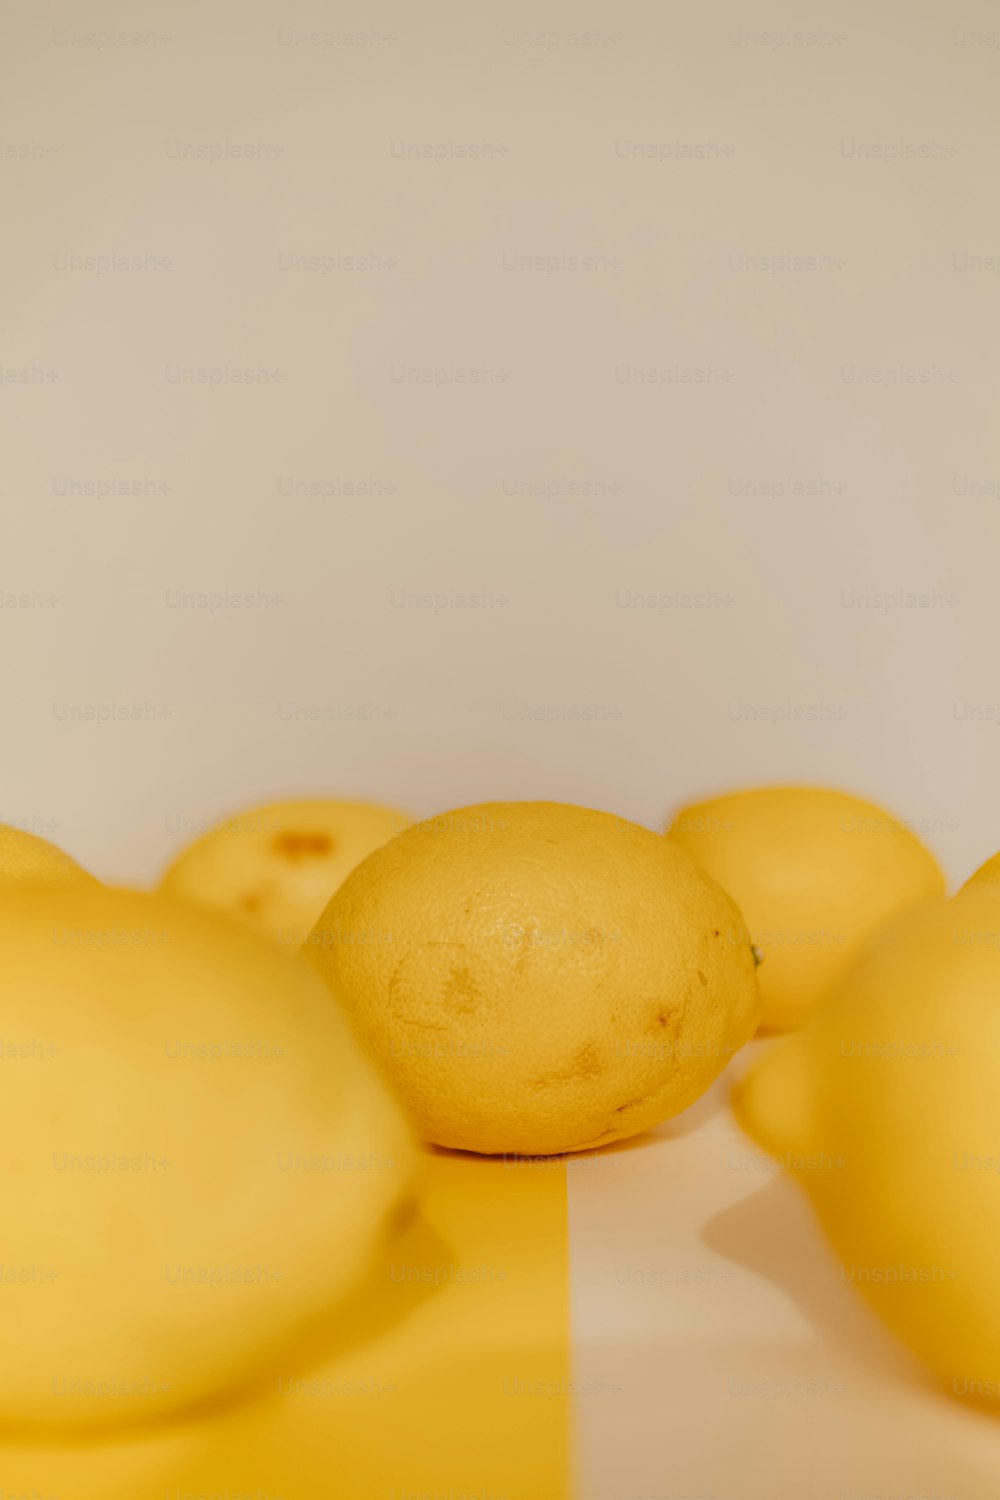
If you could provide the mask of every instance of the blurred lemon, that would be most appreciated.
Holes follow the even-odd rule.
[[[361,860],[412,822],[408,815],[383,806],[351,801],[305,799],[264,804],[229,818],[194,841],[173,862],[162,879],[163,890],[223,910],[291,949],[299,947],[335,890]]]
[[[735,1093],[740,1123],[760,1145],[786,1163],[808,1193],[841,1260],[841,1278],[855,1285],[902,1338],[937,1371],[956,1395],[1000,1397],[1000,1286],[996,1272],[996,1248],[1000,1238],[1000,893],[995,888],[923,903],[879,933],[802,1031],[767,1050]]]
[[[691,854],[731,895],[745,916],[749,937],[762,959],[758,977],[762,999],[762,1026],[787,1029],[802,1024],[834,979],[878,926],[911,903],[944,892],[945,879],[933,855],[914,834],[883,808],[845,792],[804,786],[777,786],[728,794],[683,808],[666,831],[668,839]]]
[[[586,1149],[637,1133],[685,1108],[700,1095],[757,1025],[758,1003],[753,956],[735,905],[683,851],[646,829],[604,813],[560,803],[484,803],[417,824],[372,855],[350,875],[326,909],[305,947],[351,1015],[363,1040],[432,1142],[479,1152],[545,1154]]]
[[[0,824],[0,880],[15,879],[96,884],[95,878],[74,861],[70,856],[46,839],[11,825]]]
[[[975,871],[962,888],[960,894],[971,889],[980,887],[1000,884],[1000,852],[986,861]]]
[[[329,1315],[356,1288],[413,1178],[415,1148],[400,1111],[357,1046],[322,983],[305,964],[230,922],[190,905],[141,892],[24,883],[6,888],[0,907],[0,1000],[3,1083],[0,1089],[0,1296],[0,1426],[115,1423],[153,1417],[243,1385],[314,1319]]]

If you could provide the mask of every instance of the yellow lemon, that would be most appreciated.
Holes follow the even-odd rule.
[[[0,904],[0,1159],[3,1187],[0,1197],[0,1428],[124,1422],[150,1418],[234,1389],[255,1377],[313,1320],[326,1320],[361,1281],[397,1207],[409,1195],[417,1151],[404,1118],[311,968],[235,924],[188,904],[145,893],[25,883],[9,885]]]
[[[405,813],[375,804],[317,799],[265,803],[228,819],[195,840],[173,862],[162,879],[163,890],[223,910],[292,949],[298,947],[339,885],[361,860],[412,822]]]
[[[761,1146],[787,1163],[809,1195],[841,1261],[841,1277],[855,1285],[902,1338],[937,1371],[955,1395],[1000,1397],[1000,1286],[996,1272],[996,1248],[1000,1238],[1000,894],[994,889],[925,902],[879,933],[803,1030],[768,1050],[736,1091],[740,1122]]]
[[[684,852],[650,831],[605,813],[564,804],[484,803],[417,824],[371,855],[351,874],[327,907],[305,947],[351,1015],[363,1040],[432,1142],[482,1153],[547,1154],[586,1149],[636,1133],[683,1109],[699,1096],[757,1025],[758,1001],[753,957],[734,904]]]
[[[0,824],[0,880],[15,879],[96,884],[94,878],[61,849],[44,838],[10,825]]]
[[[732,896],[745,916],[750,939],[760,954],[761,1025],[770,1028],[790,1028],[802,1024],[832,982],[877,927],[910,904],[944,892],[945,879],[933,855],[913,833],[881,807],[844,792],[805,786],[777,786],[728,794],[684,808],[667,829],[667,839],[687,850]]]
[[[973,888],[1000,884],[1000,852],[981,864],[961,889],[959,895]]]

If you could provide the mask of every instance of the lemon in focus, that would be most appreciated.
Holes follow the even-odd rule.
[[[777,786],[723,795],[682,809],[667,830],[668,840],[686,850],[733,897],[745,916],[750,938],[762,959],[759,975],[763,1027],[786,1029],[802,1024],[827,989],[867,939],[881,924],[912,903],[944,892],[945,878],[934,856],[914,833],[878,805],[841,791],[804,786]]]
[[[883,1318],[958,1396],[1000,1396],[1000,1287],[996,1272],[996,1247],[1000,1240],[1000,1003],[1000,892],[996,888],[923,903],[878,934],[802,1031],[774,1043],[742,1082],[734,1098],[740,1122],[759,1145],[786,1162],[805,1189],[841,1261],[841,1277],[857,1286]]]
[[[145,893],[24,883],[6,888],[0,907],[0,1007],[4,1086],[0,1090],[0,1234],[3,1316],[0,1320],[0,1428],[118,1423],[152,1418],[244,1385],[316,1319],[327,1320],[362,1281],[399,1205],[409,1197],[416,1158],[409,1127],[314,972],[273,945],[198,907]]]
[[[380,805],[349,801],[305,799],[264,804],[233,816],[196,839],[173,861],[162,880],[162,890],[224,911],[293,950],[299,946],[344,878],[362,859],[412,822],[406,814]]]
[[[12,825],[0,824],[0,880],[21,879],[40,881],[96,884],[95,879],[64,851],[44,838]]]
[[[334,896],[304,947],[356,1024],[357,1031],[430,1141],[482,1153],[548,1154],[587,1149],[640,1132],[683,1109],[701,1094],[757,1026],[758,1001],[753,954],[734,903],[685,852],[647,829],[602,812],[549,802],[483,803],[416,824],[360,864]]]

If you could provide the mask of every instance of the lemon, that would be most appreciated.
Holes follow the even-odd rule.
[[[956,1395],[1000,1396],[1000,1287],[995,1270],[1000,1232],[1000,892],[993,889],[923,903],[879,933],[803,1030],[768,1050],[736,1092],[740,1122],[762,1147],[786,1161],[810,1196],[841,1261],[840,1277],[854,1284],[912,1349],[932,1366]]]
[[[973,888],[1000,884],[1000,852],[986,861],[975,871],[962,888],[959,895]]]
[[[0,824],[0,880],[16,879],[94,884],[94,878],[66,853],[46,839],[11,825]]]
[[[482,1153],[548,1154],[587,1149],[639,1132],[681,1110],[698,1097],[757,1026],[758,1002],[753,956],[734,904],[684,852],[648,830],[605,813],[548,802],[484,803],[417,824],[365,860],[347,879],[324,912],[305,947],[351,1015],[362,1039],[432,1142]]]
[[[292,949],[298,947],[339,885],[358,862],[413,821],[404,813],[379,805],[348,801],[306,799],[265,804],[231,817],[190,844],[173,862],[162,879],[163,890],[225,911]]]
[[[750,939],[760,954],[761,1025],[772,1029],[800,1026],[838,974],[879,925],[912,903],[944,892],[944,877],[933,855],[913,833],[881,807],[844,792],[805,786],[777,786],[723,795],[682,809],[667,830],[668,839],[688,851],[732,896],[745,916]]]
[[[250,1380],[312,1320],[331,1316],[364,1276],[397,1207],[410,1193],[416,1150],[407,1123],[313,971],[275,946],[196,906],[145,893],[25,883],[6,888],[0,907],[0,1163],[4,1190],[0,1194],[0,1428],[140,1421],[234,1389]]]

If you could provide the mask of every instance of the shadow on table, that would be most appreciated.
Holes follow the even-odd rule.
[[[883,1326],[856,1291],[841,1279],[835,1255],[822,1236],[807,1199],[789,1178],[778,1174],[758,1191],[715,1216],[702,1228],[701,1237],[707,1248],[776,1285],[825,1339],[891,1379],[934,1392],[940,1389],[916,1358]]]

